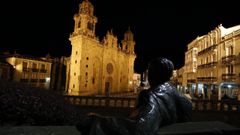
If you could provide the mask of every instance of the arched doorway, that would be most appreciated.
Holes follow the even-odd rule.
[[[110,94],[112,88],[112,84],[113,80],[111,76],[107,77],[107,78],[105,82],[105,94],[107,97],[111,95]]]

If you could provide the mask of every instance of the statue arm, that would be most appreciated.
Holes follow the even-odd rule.
[[[163,107],[164,107],[162,103],[161,108],[158,107],[160,107],[156,100],[154,98],[152,94],[149,93],[151,92],[145,91],[141,91],[143,92],[139,94],[139,98],[138,99],[136,108],[133,112],[129,117],[131,119],[135,121],[135,134],[141,135],[144,134],[152,134],[156,132],[159,128],[163,120],[163,116],[160,115],[164,114],[161,112],[162,107]]]

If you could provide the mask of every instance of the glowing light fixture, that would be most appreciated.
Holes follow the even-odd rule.
[[[130,86],[132,83],[132,81],[129,81]]]
[[[45,78],[47,83],[48,82],[50,81],[50,77],[47,77]]]

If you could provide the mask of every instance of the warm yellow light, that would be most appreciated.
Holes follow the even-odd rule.
[[[50,77],[47,77],[45,78],[47,83],[48,82],[50,81]]]

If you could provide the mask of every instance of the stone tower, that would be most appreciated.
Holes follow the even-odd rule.
[[[129,86],[128,89],[131,89],[132,87],[132,79],[134,72],[134,63],[136,56],[134,50],[135,45],[134,36],[131,30],[130,31],[130,26],[128,30],[126,31],[128,32],[125,32],[124,36],[124,40],[122,40],[123,51],[127,54],[128,54],[128,70],[129,68],[128,73],[129,71],[128,76],[128,77],[130,85],[127,86]]]
[[[101,42],[96,36],[95,33],[95,27],[98,19],[94,15],[94,7],[88,0],[84,0],[79,6],[79,10],[77,14],[74,15],[74,30],[70,36],[69,40],[71,41],[72,48],[70,66],[70,75],[69,80],[68,93],[72,95],[83,95],[104,94],[108,95],[114,93],[126,92],[132,90],[132,79],[134,71],[134,61],[136,57],[134,50],[135,43],[133,34],[130,29],[126,32],[122,41],[122,45],[118,43],[118,38],[114,34],[112,30],[108,32]]]
[[[94,8],[92,4],[87,0],[84,0],[79,6],[79,11],[78,13],[74,15],[74,19],[75,23],[74,28],[74,33],[76,34],[80,34],[80,33],[93,37],[95,36],[95,28],[97,21],[97,19],[94,15]]]

